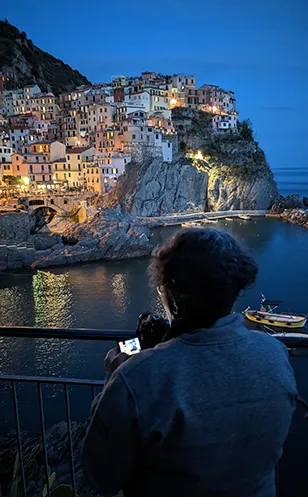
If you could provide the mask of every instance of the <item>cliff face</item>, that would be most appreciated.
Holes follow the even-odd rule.
[[[182,158],[171,164],[163,162],[157,159],[141,165],[137,163],[132,163],[127,166],[126,171],[119,179],[118,183],[114,191],[104,197],[101,205],[115,208],[119,204],[134,216],[159,216],[167,214],[192,210],[204,210],[206,203],[207,175],[205,171],[200,171],[191,165],[189,160]]]
[[[278,196],[277,188],[264,154],[255,142],[235,141],[226,139],[220,145],[220,149],[204,155],[202,160],[192,160],[180,158],[171,164],[165,163],[158,159],[142,164],[132,163],[127,166],[126,171],[119,179],[115,190],[104,196],[99,202],[101,206],[115,208],[119,204],[134,216],[158,216],[195,210],[206,210],[211,211],[249,209],[261,210],[270,208]]]
[[[220,153],[214,153],[211,162],[207,195],[208,205],[208,209],[214,211],[225,210],[254,209],[258,210],[269,209],[279,196],[276,184],[272,173],[266,160],[265,154],[254,141],[250,142],[240,140],[229,143],[222,141],[220,145]]]
[[[34,83],[38,84],[42,91],[51,91],[56,94],[74,89],[78,85],[89,84],[88,80],[76,70],[74,70],[69,66],[58,59],[36,47],[27,37],[26,33],[20,31],[15,27],[4,21],[0,21],[0,69],[7,70],[15,73],[17,76],[16,86],[19,87]]]

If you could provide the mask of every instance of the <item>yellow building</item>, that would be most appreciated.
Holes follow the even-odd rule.
[[[65,160],[54,160],[54,172],[55,180],[61,182],[71,188],[86,188],[86,165],[90,163],[97,152],[94,147],[67,147]]]

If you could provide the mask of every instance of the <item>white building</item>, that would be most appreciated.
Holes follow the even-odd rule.
[[[13,152],[13,148],[8,144],[0,141],[0,163],[11,163],[11,156]]]
[[[227,132],[231,133],[236,131],[237,129],[237,125],[238,117],[236,113],[232,114],[224,115],[216,115],[212,120],[212,127],[214,132]]]

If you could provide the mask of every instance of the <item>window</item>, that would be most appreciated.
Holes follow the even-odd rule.
[[[48,171],[51,172],[51,165],[48,165]]]
[[[168,142],[168,148],[172,147],[171,146],[170,142]]]
[[[70,160],[70,156],[68,154],[67,156],[67,160]]]
[[[141,133],[141,140],[143,140],[143,135]]]
[[[68,164],[68,170],[72,169],[71,168],[70,164]]]
[[[42,175],[42,181],[45,181],[45,175]]]
[[[80,172],[81,168],[81,164],[78,164],[78,169]]]
[[[39,157],[36,157],[36,162],[39,162]]]
[[[98,169],[96,169],[96,174],[98,174]]]
[[[156,139],[158,140],[159,139],[159,135],[157,133],[156,135]]]
[[[136,139],[136,135],[134,133],[132,136],[133,141],[134,140]]]
[[[31,164],[29,167],[30,171],[30,173],[33,173],[33,167]]]
[[[52,181],[52,177],[53,176],[49,175],[49,181]]]
[[[66,180],[66,173],[64,173],[64,180]],[[65,203],[66,203],[65,199],[64,202]]]
[[[3,156],[2,158],[2,162],[4,163],[5,162],[5,158]]]
[[[80,155],[77,155],[77,159],[80,160]]]
[[[20,169],[19,165],[17,165],[17,171],[21,170]]]
[[[36,146],[33,146],[33,149],[35,153],[36,151]]]
[[[44,155],[43,160],[45,163],[46,161],[46,157]]]
[[[65,171],[66,167],[66,164],[63,164],[63,168]]]
[[[71,177],[71,173],[68,173],[68,177],[70,178]]]
[[[41,165],[41,172],[44,172],[44,165]]]

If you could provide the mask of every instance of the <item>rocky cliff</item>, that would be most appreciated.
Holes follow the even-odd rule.
[[[210,167],[207,197],[208,205],[208,209],[213,211],[247,209],[254,209],[261,210],[270,208],[279,196],[276,184],[272,173],[266,160],[265,154],[254,141],[250,142],[241,139],[237,140],[229,136],[226,141],[223,136],[219,144],[219,150],[212,152],[209,156]]]
[[[68,65],[36,47],[27,37],[26,33],[20,31],[15,27],[4,21],[0,21],[0,70],[6,70],[15,73],[17,77],[16,86],[19,87],[34,83],[38,84],[42,91],[51,91],[58,94],[64,91],[69,91],[80,85],[89,84],[88,80],[76,70],[74,70]]]
[[[211,211],[249,209],[263,210],[271,207],[278,195],[277,187],[263,152],[254,141],[248,142],[238,136],[234,137],[230,136],[216,138],[215,146],[203,146],[202,150],[203,154],[201,159],[189,159],[181,156],[171,164],[165,163],[158,159],[141,163],[132,163],[127,166],[126,171],[119,179],[116,188],[99,201],[99,206],[115,208],[120,204],[123,208],[134,216],[160,216],[168,214],[198,210],[207,210]]]
[[[98,260],[118,260],[149,255],[153,248],[150,241],[151,233],[148,229],[132,219],[128,214],[124,214],[120,210],[102,209],[90,222],[82,223],[73,223],[67,220],[62,236],[55,232],[50,232],[48,227],[44,227],[42,231],[32,234],[33,217],[28,214],[15,214],[16,219],[21,216],[25,227],[18,239],[12,241],[4,240],[0,243],[0,271],[15,269],[23,267],[30,268],[43,268],[58,265],[63,265]],[[4,233],[7,227],[6,213],[0,216],[0,233]],[[28,216],[29,220],[24,219]]]
[[[203,210],[206,202],[207,174],[203,171],[199,171],[191,165],[189,160],[183,158],[171,164],[163,162],[159,159],[154,159],[144,164],[132,163],[127,166],[126,171],[120,178],[114,191],[104,197],[101,201],[101,205],[115,207],[119,204],[134,216],[158,216],[166,214],[191,210]]]

